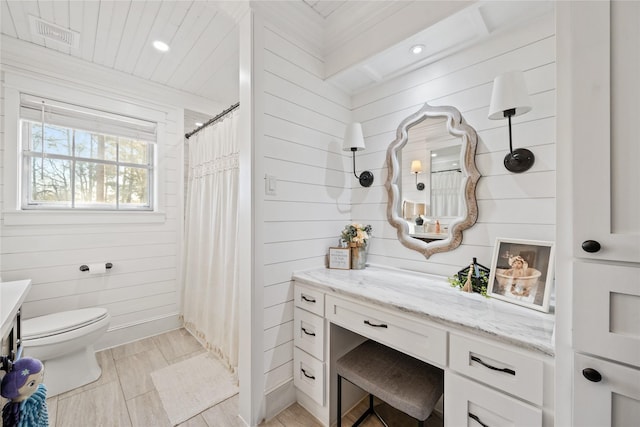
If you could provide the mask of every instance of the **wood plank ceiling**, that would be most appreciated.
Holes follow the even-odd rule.
[[[234,21],[219,9],[214,2],[197,1],[149,0],[104,0],[100,1],[52,0],[25,1],[1,0],[1,31],[4,35],[39,45],[121,72],[230,105],[238,100],[238,32]],[[30,15],[65,29],[69,29],[79,33],[79,45],[75,48],[35,35],[31,30]],[[152,47],[153,40],[162,40],[170,46],[170,50],[163,54]]]
[[[238,31],[234,20],[230,15],[239,3],[210,0],[45,0],[30,1],[1,0],[1,31],[4,35],[40,45],[108,68],[213,100],[223,105],[231,105],[239,99]],[[508,2],[480,0],[442,21],[351,67],[330,78],[329,82],[352,94],[442,58],[500,32],[506,28],[553,10],[553,1],[547,0]],[[324,42],[324,50],[339,45],[408,5],[412,1],[299,0],[295,2],[257,2],[264,13],[274,14],[285,24],[296,24],[291,18],[299,15],[284,12],[308,12],[324,32],[320,36],[306,28],[302,29]],[[34,17],[79,33],[79,45],[74,48],[35,35],[30,28]],[[154,40],[163,40],[171,49],[164,54],[151,47]],[[409,54],[410,47],[422,44],[425,51],[420,55]],[[439,2],[424,2],[425,13]]]
[[[323,0],[302,0],[304,2],[323,18],[327,18],[347,3],[346,0],[339,1]]]

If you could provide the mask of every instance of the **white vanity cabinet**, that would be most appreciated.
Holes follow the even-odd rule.
[[[31,279],[0,283],[0,320],[1,324],[0,333],[0,364],[2,369],[8,368],[7,363],[15,358],[18,354],[20,350],[21,342],[20,330],[21,326],[21,307],[31,287]]]
[[[542,410],[474,381],[447,371],[445,378],[445,426],[454,427],[464,426],[519,427],[539,427],[543,425]]]
[[[326,299],[327,305],[326,317],[330,322],[386,345],[399,350],[416,358],[436,366],[442,367],[446,366],[447,352],[447,332],[443,329],[437,328],[424,322],[420,322],[390,313],[377,307],[338,297],[327,295]]]
[[[640,3],[621,1],[569,2],[560,9],[558,28],[572,28],[562,38],[562,45],[570,46],[568,60],[558,76],[565,78],[557,84],[570,84],[571,135],[573,147],[572,195],[573,215],[573,298],[573,409],[574,425],[586,426],[637,425],[640,413],[640,169],[637,165],[640,154],[640,144],[636,122],[640,114],[640,86],[637,81],[640,70]]]
[[[444,426],[451,427],[480,425],[503,426],[553,426],[554,407],[553,315],[541,313],[501,301],[463,293],[453,288],[442,278],[371,266],[364,270],[352,271],[321,269],[295,273],[295,329],[294,382],[297,388],[298,402],[326,426],[335,422],[336,395],[334,363],[336,359],[366,339],[372,339],[442,369],[445,375]],[[343,389],[343,408],[348,408],[362,396],[353,390],[347,398]],[[311,386],[310,375],[325,375],[321,386]],[[320,314],[316,304],[323,305],[324,313]],[[322,344],[315,339],[319,334],[323,336]],[[314,314],[302,307],[314,307]]]
[[[500,346],[489,341],[470,338],[451,333],[449,340],[449,369],[445,376],[445,391],[449,399],[445,398],[445,426],[475,425],[504,426],[543,426],[543,407],[545,403],[551,404],[552,388],[552,378],[545,378],[545,372],[550,373],[549,362],[546,368],[544,359],[510,346]]]
[[[324,302],[324,294],[316,290],[300,286],[296,286],[294,290],[295,301],[294,322],[294,384],[296,388],[321,406],[325,406],[326,390],[325,335]]]
[[[611,362],[598,358],[576,353],[574,359],[575,371],[581,374],[574,378],[574,425],[587,427],[620,426],[637,426],[640,419],[640,370],[617,363]],[[600,380],[596,376],[600,374]]]

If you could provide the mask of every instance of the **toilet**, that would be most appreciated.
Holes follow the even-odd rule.
[[[24,356],[38,359],[43,362],[45,371],[44,382],[47,388],[47,396],[51,397],[94,381],[100,377],[101,369],[97,361],[93,345],[106,331],[110,322],[110,316],[105,308],[87,308],[76,310],[54,313],[48,315],[22,320],[21,334]]]

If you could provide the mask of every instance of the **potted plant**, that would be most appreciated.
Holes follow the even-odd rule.
[[[371,225],[364,225],[356,223],[352,223],[345,226],[341,234],[341,239],[348,244],[351,249],[351,269],[361,269],[365,268],[366,262],[366,257],[368,246],[368,241],[371,236],[372,229]]]

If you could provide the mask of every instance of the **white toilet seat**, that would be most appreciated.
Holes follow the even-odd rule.
[[[30,319],[22,320],[21,334],[23,341],[30,341],[59,335],[92,325],[97,323],[109,317],[106,308],[86,308],[75,310],[55,313]]]

